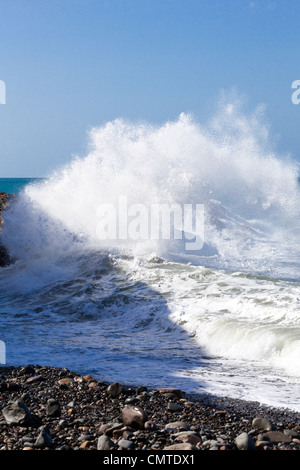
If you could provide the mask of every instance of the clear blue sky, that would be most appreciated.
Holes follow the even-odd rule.
[[[247,97],[249,109],[263,102],[266,106],[266,117],[274,134],[279,134],[278,151],[290,152],[300,161],[299,143],[300,105],[294,105],[291,100],[291,83],[300,78],[300,0],[50,0],[0,0],[0,79],[6,83],[6,104],[0,104],[0,177],[47,176],[52,170],[69,161],[73,154],[84,154],[88,128],[119,117],[160,123],[177,118],[181,112],[192,112],[201,123],[209,118],[221,91],[233,88]]]

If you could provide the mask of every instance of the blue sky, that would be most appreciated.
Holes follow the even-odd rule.
[[[295,0],[15,0],[0,0],[0,79],[6,83],[6,104],[0,104],[0,177],[15,177],[46,176],[53,170],[70,161],[74,154],[84,155],[86,149],[88,128],[120,117],[157,123],[176,119],[181,112],[192,113],[203,124],[211,117],[222,90],[234,89],[246,98],[246,105],[251,111],[260,103],[266,104],[266,120],[270,123],[272,133],[279,138],[277,146],[279,152],[290,153],[300,161],[299,142],[300,106],[292,103],[292,81],[300,79],[299,57],[300,31],[300,2]]]

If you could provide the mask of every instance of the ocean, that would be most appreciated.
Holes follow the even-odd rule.
[[[5,344],[7,365],[35,364],[66,367],[79,373],[89,373],[104,381],[155,387],[178,387],[189,393],[203,393],[257,401],[264,404],[300,411],[300,346],[299,165],[290,157],[279,155],[272,148],[268,134],[258,115],[245,116],[227,107],[204,127],[191,116],[182,113],[176,120],[159,125],[117,119],[90,130],[90,145],[85,156],[78,156],[46,178],[25,180],[0,180],[0,191],[17,192],[18,196],[5,212],[1,240],[6,246],[15,263],[0,269],[1,340]]]
[[[4,193],[14,194],[18,193],[26,186],[31,183],[36,182],[41,180],[41,178],[22,178],[18,177],[20,178],[0,178],[0,192],[6,192]]]

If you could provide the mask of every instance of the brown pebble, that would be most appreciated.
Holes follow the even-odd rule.
[[[176,442],[178,441],[184,443],[189,443],[195,445],[196,445],[199,443],[201,443],[202,439],[198,436],[193,434],[183,433],[176,437]]]
[[[282,432],[278,431],[269,431],[265,433],[265,434],[270,441],[270,442],[277,443],[287,443],[291,442],[291,438]]]
[[[97,386],[97,382],[93,381],[91,382],[90,382],[88,386],[89,388],[93,388]]]
[[[64,378],[59,380],[58,379],[58,384],[60,385],[67,386],[72,385],[70,384],[74,381],[70,378]]]
[[[80,446],[81,449],[84,449],[91,446],[92,444],[93,446],[93,442],[89,440],[85,440],[87,441],[82,442]]]
[[[148,416],[146,412],[140,407],[132,405],[125,405],[125,406],[122,410],[122,419],[125,426],[128,426],[137,429],[143,429],[144,427],[144,423],[148,420]]]
[[[228,412],[225,410],[218,410],[220,411],[215,411],[214,416],[221,415],[226,415]]]
[[[183,393],[180,389],[172,388],[160,388],[156,390],[162,394],[173,394],[177,396],[179,398],[183,398]]]
[[[89,382],[95,382],[96,380],[90,375],[86,375],[82,377],[84,378],[83,379]]]
[[[112,432],[112,434],[113,438],[118,439],[118,438],[123,436],[123,431],[124,433],[123,429],[114,429]]]

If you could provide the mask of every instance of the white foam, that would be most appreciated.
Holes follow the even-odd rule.
[[[237,103],[225,103],[218,115],[205,126],[201,126],[192,116],[181,114],[177,120],[160,126],[147,123],[133,123],[118,119],[91,130],[89,134],[90,145],[86,156],[72,160],[69,165],[59,169],[43,183],[27,187],[10,213],[6,214],[6,221],[3,237],[11,253],[17,257],[34,257],[52,253],[55,258],[72,244],[83,241],[95,247],[114,247],[163,254],[183,254],[189,257],[198,255],[202,257],[218,257],[217,267],[270,273],[280,260],[289,261],[289,254],[294,249],[292,263],[299,254],[297,239],[300,204],[298,181],[298,167],[295,163],[279,158],[271,148],[267,130],[260,108],[249,116],[243,115]],[[120,196],[126,196],[129,204],[138,203],[150,207],[152,203],[183,204],[204,204],[205,214],[204,247],[197,253],[183,251],[182,243],[152,240],[100,240],[97,232],[99,205],[109,203],[117,207]]]

